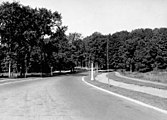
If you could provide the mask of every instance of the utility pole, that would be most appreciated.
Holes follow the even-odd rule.
[[[109,36],[107,39],[107,54],[106,52],[107,56],[107,72],[109,72],[109,54],[108,56],[109,49],[108,51],[109,47]]]

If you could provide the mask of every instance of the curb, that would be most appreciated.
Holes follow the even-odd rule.
[[[96,86],[92,84],[85,81],[84,78],[86,77],[82,77],[82,81],[88,85],[93,87],[104,92],[108,93],[117,97],[122,98],[124,99],[132,102],[145,107],[150,108],[162,113],[167,114],[167,111],[159,108],[157,107],[155,107],[153,106],[142,102],[128,97],[115,93],[104,89]]]

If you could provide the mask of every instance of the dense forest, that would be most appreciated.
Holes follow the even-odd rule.
[[[115,34],[104,35],[98,32],[96,32],[91,35],[84,38],[82,36],[80,33],[71,33],[66,36],[67,26],[63,26],[62,21],[62,16],[57,11],[53,12],[45,8],[32,8],[28,6],[24,6],[17,2],[9,3],[10,2],[5,2],[0,5],[0,72],[3,73],[7,72],[12,73],[20,73],[20,76],[25,76],[26,73],[33,73],[31,72],[40,73],[38,72],[46,73],[50,73],[50,71],[60,70],[69,70],[74,71],[75,66],[89,67],[91,62],[93,61],[95,65],[99,67],[99,69],[122,69],[133,72],[134,71],[145,72],[155,70],[165,70],[167,67],[167,28],[143,29],[136,29],[130,32],[126,31],[122,31],[114,33]]]
[[[90,36],[83,39],[83,44],[84,42],[86,50],[86,54],[90,54],[92,60],[100,66],[100,67],[105,69],[107,66],[107,41],[108,43],[108,54],[109,68],[114,69],[122,69],[133,72],[134,71],[145,72],[155,70],[165,70],[167,67],[167,28],[160,28],[150,29],[146,28],[148,29],[136,29],[130,32],[125,31],[117,32],[111,35],[102,35],[99,33],[95,33]]]

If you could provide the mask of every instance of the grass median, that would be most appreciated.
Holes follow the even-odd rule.
[[[109,77],[109,78],[119,82],[127,83],[128,84],[132,84],[140,86],[152,87],[153,88],[162,89],[167,90],[167,86],[160,85],[149,83],[137,81],[131,80],[129,79],[116,76],[114,72],[112,72],[108,74],[107,77]]]
[[[141,79],[144,80],[149,81],[162,83],[167,84],[167,72],[165,71],[153,71],[144,73],[138,72],[122,72],[120,73],[128,77]]]

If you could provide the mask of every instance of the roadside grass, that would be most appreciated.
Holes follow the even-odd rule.
[[[164,72],[158,71],[152,71],[150,72],[145,73],[133,72],[121,72],[121,74],[122,74],[129,77],[143,79],[143,80],[147,80],[156,82],[165,83],[167,84],[167,73],[165,70]]]
[[[34,78],[43,77],[48,77],[57,76],[70,74],[74,74],[84,72],[88,70],[81,69],[77,69],[73,72],[72,72],[69,70],[55,71],[54,71],[51,76],[51,73],[38,73],[36,72],[32,73],[28,73],[27,72],[26,77],[20,77],[20,73],[11,73],[11,77],[10,78],[8,77],[8,73],[0,73],[0,80],[9,79],[13,79],[24,78],[32,78],[36,77]]]
[[[167,99],[155,96],[154,96],[147,94],[139,92],[133,91],[126,89],[114,86],[109,85],[104,83],[98,82],[97,80],[91,81],[90,79],[90,75],[85,77],[85,81],[86,81],[94,85],[102,88],[115,93],[131,98],[145,103],[151,105],[162,109],[167,110]],[[97,76],[100,73],[96,73]]]
[[[25,77],[21,77],[17,74],[19,73],[12,73],[12,74],[11,78],[8,77],[8,73],[0,73],[0,84],[5,83],[13,82],[17,81],[26,80],[30,80],[34,79],[43,78],[54,77],[64,75],[71,75],[71,74],[75,75],[87,72],[87,70],[78,69],[73,72],[69,71],[60,71],[62,72],[57,71],[53,72],[53,75],[50,75],[50,72],[49,74],[47,73],[42,73],[44,74],[38,73],[27,73],[27,76]]]
[[[132,80],[125,78],[123,78],[116,76],[114,72],[110,72],[107,76],[108,77],[110,77],[108,78],[119,82],[123,82],[124,83],[137,85],[142,86],[150,87],[159,89],[163,89],[167,90],[167,86],[152,84],[153,83],[148,83],[137,81]],[[130,77],[132,76],[127,76]]]

